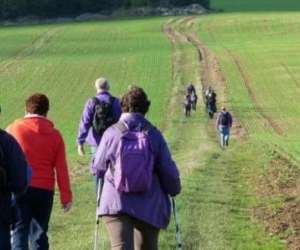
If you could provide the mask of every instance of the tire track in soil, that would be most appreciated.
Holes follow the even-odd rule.
[[[182,41],[185,39],[193,45],[197,49],[198,55],[198,59],[201,65],[201,69],[199,69],[199,73],[201,76],[202,87],[205,88],[211,85],[218,91],[219,100],[227,105],[228,101],[226,94],[226,80],[222,72],[219,62],[212,52],[200,41],[196,34],[192,33],[189,31],[195,23],[195,17],[182,18],[178,23],[182,26],[180,30],[184,29],[184,32],[175,32],[176,36],[173,34],[167,34],[169,35],[174,47],[177,40],[179,37]],[[225,48],[235,64],[236,64],[238,70],[242,77],[244,83],[249,95],[252,99],[257,111],[277,135],[283,136],[284,132],[282,128],[275,123],[270,117],[265,114],[261,106],[259,105],[255,94],[251,87],[251,81],[250,77],[243,67],[240,61],[232,52]],[[280,214],[280,215],[285,214],[285,217],[294,218],[299,213],[299,209],[294,209],[294,203],[290,204],[291,203],[288,198],[284,203],[280,211],[287,211]],[[269,226],[276,228],[278,223],[278,217],[274,219],[274,215],[264,214],[266,216],[270,216],[268,219],[264,218],[260,218],[260,215],[255,217],[266,226],[266,230],[269,231]],[[238,138],[243,138],[247,136],[247,131],[240,125],[239,121],[234,120],[237,125],[233,129],[238,136]],[[282,238],[287,239],[288,247],[293,250],[299,248],[298,240],[293,237],[285,236]],[[295,79],[291,72],[283,63],[282,65],[298,87],[300,87],[300,83]],[[299,172],[295,168],[290,170],[290,175],[293,176],[292,180],[300,178],[295,178]],[[293,229],[298,228],[298,224],[293,223],[287,227]],[[290,165],[290,160],[286,158],[284,165]],[[282,157],[282,152],[277,151],[278,157]],[[279,232],[276,233],[277,235],[286,231],[279,229]],[[264,188],[262,186],[260,192],[264,192]],[[300,191],[297,187],[293,192]],[[285,192],[278,192],[284,196]],[[277,181],[271,185],[277,185]],[[293,186],[293,182],[288,184]],[[170,28],[169,31],[174,32]],[[289,190],[288,194],[291,193]]]
[[[298,89],[300,88],[300,84],[298,80],[296,79],[294,75],[285,63],[281,63],[282,66],[288,75],[293,81]]]
[[[180,67],[180,60],[181,60],[179,52],[177,51],[176,44],[179,42],[183,42],[183,43],[187,41],[185,37],[181,35],[181,33],[172,29],[172,24],[173,24],[178,20],[174,18],[172,19],[171,19],[163,26],[162,31],[171,43],[173,52],[172,55],[172,59],[171,66],[172,64],[171,72],[172,82],[174,83],[178,81],[180,81],[181,76],[180,73],[182,70]],[[174,84],[171,91],[172,91],[170,95],[170,99],[168,103],[168,107],[176,107],[178,102],[179,104],[180,102],[182,93],[183,94],[182,90],[178,84]],[[165,121],[162,125],[161,127],[162,131],[166,130],[170,120],[174,115],[176,111],[177,110],[173,108],[169,108],[166,113],[166,117]]]
[[[262,107],[260,105],[254,92],[251,87],[252,83],[249,75],[245,70],[241,62],[237,56],[232,53],[229,49],[225,48],[228,54],[232,59],[236,66],[243,80],[243,82],[246,88],[248,93],[254,104],[257,111],[261,116],[267,123],[269,127],[273,129],[273,130],[277,135],[282,136],[284,135],[284,130],[269,116],[264,112]]]
[[[203,91],[209,87],[207,86],[212,86],[217,92],[217,101],[220,106],[228,106],[229,102],[226,93],[226,80],[222,72],[220,64],[215,55],[201,42],[196,34],[188,31],[195,25],[195,21],[197,17],[187,17],[189,18],[184,18],[180,24],[184,27],[181,27],[185,30],[183,34],[193,47],[194,46],[198,53],[198,59],[201,66],[199,70]],[[247,136],[247,131],[242,125],[240,121],[235,116],[234,122],[231,133],[234,137],[244,140]],[[233,115],[235,114],[231,111]]]
[[[209,164],[201,165],[201,160],[203,161],[215,146],[215,141],[210,134],[205,121],[193,123],[191,119],[186,125],[185,121],[175,125],[176,129],[179,133],[174,134],[176,142],[177,153],[180,155],[184,152],[189,152],[191,158],[194,162],[189,167],[185,159],[179,161],[185,165],[183,172],[186,188],[183,192],[181,200],[184,204],[185,209],[180,211],[183,217],[188,221],[195,218],[199,220],[195,223],[190,224],[182,223],[182,229],[184,245],[185,249],[217,249],[221,246],[228,245],[224,232],[227,224],[228,206],[223,206],[225,197],[217,195],[221,192],[220,187],[223,186],[222,192],[231,188],[224,182],[225,176],[225,169],[221,168],[211,168]],[[192,45],[185,35],[181,30],[183,20],[181,18],[170,21],[164,26],[163,31],[171,43],[173,48],[172,65],[172,76],[173,84],[169,109],[168,116],[183,116],[176,112],[176,108],[184,93],[184,84],[186,79],[193,77],[198,83],[201,81],[198,69],[200,66],[197,60],[197,54]],[[192,64],[186,53],[192,52],[195,59]],[[226,223],[219,225],[215,225],[215,221],[220,221],[225,218]],[[191,73],[186,66],[196,64]],[[196,195],[202,188],[207,190],[200,195]],[[202,95],[199,95],[199,103],[203,104]],[[199,185],[199,178],[204,178],[203,183]],[[218,208],[212,210],[209,208],[213,205]],[[213,231],[213,234],[207,234],[208,231]],[[190,173],[186,168],[193,170]],[[203,130],[205,133],[198,133]],[[175,249],[175,244],[174,247],[169,249]],[[202,221],[201,226],[199,221]]]
[[[25,47],[22,48],[15,53],[15,54],[8,58],[2,61],[0,61],[0,74],[5,73],[9,74],[13,73],[11,71],[15,73],[22,64],[21,60],[28,57],[32,56],[35,53],[42,49],[44,45],[50,43],[52,38],[56,35],[63,29],[59,28],[55,28],[47,31],[43,33],[34,39],[30,44]]]

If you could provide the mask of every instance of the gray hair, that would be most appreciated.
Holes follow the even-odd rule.
[[[102,78],[98,78],[95,82],[95,87],[97,91],[108,91],[110,87],[109,84],[108,80],[104,78],[100,77]]]

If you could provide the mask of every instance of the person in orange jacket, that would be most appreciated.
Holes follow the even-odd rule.
[[[48,226],[52,210],[55,182],[56,179],[60,193],[60,198],[64,211],[67,212],[71,209],[72,203],[72,196],[66,158],[64,141],[59,131],[55,129],[53,123],[47,119],[47,115],[49,108],[49,101],[46,95],[42,94],[35,94],[26,99],[26,114],[24,118],[16,120],[7,128],[7,132],[14,136],[20,145],[32,170],[32,178],[28,189],[25,194],[17,198],[16,205],[17,211],[19,215],[14,226],[13,234],[13,250],[20,250],[28,249],[28,244],[30,240],[31,250],[45,250],[49,249],[48,237],[47,236]]]

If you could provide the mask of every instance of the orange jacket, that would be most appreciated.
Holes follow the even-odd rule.
[[[32,115],[27,117],[17,120],[10,125],[6,130],[12,135],[13,135],[20,145],[27,159],[27,161],[32,168],[32,179],[30,185],[32,187],[54,191],[55,183],[55,178],[56,178],[60,193],[61,204],[66,204],[72,201],[72,195],[65,153],[65,146],[61,135],[58,130],[55,129],[53,123],[44,117]]]

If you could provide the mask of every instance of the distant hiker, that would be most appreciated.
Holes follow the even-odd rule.
[[[193,93],[191,96],[191,105],[193,110],[196,111],[197,102],[198,100],[198,95],[197,97],[196,93]]]
[[[110,85],[108,81],[104,78],[98,78],[95,83],[96,93],[95,97],[91,98],[87,101],[82,114],[80,122],[78,135],[77,139],[78,149],[78,153],[81,157],[85,154],[84,145],[85,141],[91,148],[92,154],[94,154],[104,132],[107,128],[118,121],[121,114],[121,109],[120,104],[118,99],[114,97],[109,93]]]
[[[192,94],[196,94],[196,90],[195,87],[191,81],[187,87],[187,94],[192,95]]]
[[[145,117],[150,106],[150,102],[144,90],[138,87],[133,87],[122,98],[121,103],[122,111],[122,115],[118,123],[107,129],[97,150],[92,170],[97,177],[104,178],[104,184],[98,213],[102,218],[105,224],[109,234],[111,242],[111,249],[118,250],[139,250],[143,249],[152,250],[157,250],[158,246],[159,230],[167,227],[170,217],[170,201],[168,196],[176,196],[181,190],[179,173],[175,163],[172,159],[166,142],[160,131],[153,126]]]
[[[221,111],[217,119],[216,125],[218,132],[219,130],[220,138],[220,143],[221,147],[224,147],[229,145],[230,129],[232,126],[233,120],[231,114],[227,111],[225,107],[223,107],[222,106]]]
[[[58,188],[60,192],[60,199],[64,212],[68,212],[71,208],[72,204],[72,196],[66,159],[64,142],[60,132],[56,129],[51,121],[47,119],[47,115],[49,108],[49,99],[43,94],[34,94],[27,99],[25,105],[26,113],[25,117],[17,120],[10,125],[6,130],[17,140],[26,156],[28,163],[32,168],[32,178],[29,189],[21,196],[16,198],[16,207],[18,216],[14,225],[13,236],[13,250],[20,250],[28,249],[29,242],[32,250],[48,250],[49,246],[47,234],[49,222],[53,204],[55,182],[57,182]]]
[[[189,94],[188,93],[185,97],[184,104],[184,108],[185,116],[187,117],[191,116],[192,102],[191,95]]]
[[[216,98],[217,96],[215,92],[212,88],[213,87],[209,87],[205,92],[205,100],[207,112],[210,118],[213,118],[215,112],[217,112],[216,103]]]
[[[205,91],[204,96],[205,94],[206,99],[209,98],[210,94],[211,96],[212,91],[213,91],[211,86],[209,86]]]
[[[28,185],[27,170],[27,163],[24,155],[21,148],[15,139],[0,128],[0,250],[11,250],[11,243],[10,228],[13,221],[14,208],[12,202],[12,195],[17,196],[21,194],[26,191]]]

